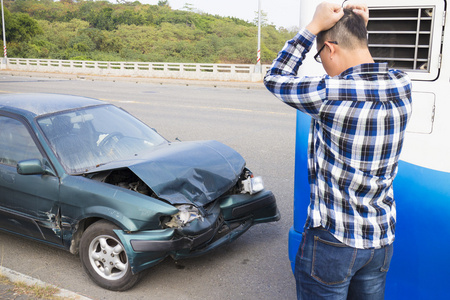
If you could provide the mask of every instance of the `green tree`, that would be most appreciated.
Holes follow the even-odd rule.
[[[92,27],[97,28],[101,30],[113,30],[117,28],[113,18],[112,19],[113,9],[109,7],[104,7],[101,11],[97,12],[98,11],[93,11],[88,15],[87,19],[90,23]]]
[[[116,0],[116,4],[107,1],[79,0],[5,0],[6,6],[9,10],[7,14],[9,51],[12,57],[107,60],[170,62],[239,63],[256,64],[257,25],[235,18],[217,16],[199,12],[187,3],[184,10],[172,10],[168,1],[159,1],[157,5],[149,5],[130,0]],[[279,29],[263,20],[262,37],[262,63],[270,63],[286,40],[295,36],[295,30]]]
[[[36,35],[42,32],[42,31],[37,22],[28,15],[24,13],[13,13],[9,12],[9,10],[5,8],[4,14],[5,18],[5,29],[6,41],[12,41],[21,42],[29,40]],[[1,37],[3,41],[3,31]]]
[[[267,12],[261,10],[261,26],[265,26],[269,25],[268,13],[265,13]],[[257,26],[259,22],[259,13],[257,12],[255,12],[255,16],[253,20],[253,24]]]
[[[169,4],[168,0],[162,0],[158,1],[158,6],[169,6]]]

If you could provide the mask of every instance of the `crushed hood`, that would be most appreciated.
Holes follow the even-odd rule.
[[[194,142],[183,142],[171,143],[156,147],[153,151],[139,156],[132,160],[114,162],[93,170],[94,172],[127,167],[152,189],[157,196],[168,201],[172,204],[193,203],[197,205],[204,205],[212,201],[226,192],[235,185],[245,166],[245,162],[241,155],[231,148],[217,141],[198,141]]]

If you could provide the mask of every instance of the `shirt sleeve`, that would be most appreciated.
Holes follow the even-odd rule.
[[[319,77],[297,77],[298,71],[306,55],[310,50],[316,37],[306,29],[302,29],[292,40],[287,41],[284,47],[278,54],[271,67],[264,78],[264,84],[268,90],[285,103],[310,115],[314,118],[317,118],[323,101],[326,97],[326,80],[327,76]]]

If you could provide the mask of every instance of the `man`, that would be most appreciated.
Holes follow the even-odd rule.
[[[411,81],[403,71],[387,69],[387,64],[375,64],[368,49],[367,35],[368,9],[365,5],[348,5],[344,11],[339,4],[320,3],[309,25],[288,42],[275,60],[264,81],[267,88],[282,101],[312,117],[308,146],[308,174],[310,186],[310,203],[302,240],[297,254],[295,272],[298,299],[383,299],[386,276],[392,255],[395,232],[396,214],[392,183],[396,174],[406,126],[411,114]],[[317,36],[317,52],[315,59],[323,65],[327,75],[316,77],[297,77],[297,72]]]

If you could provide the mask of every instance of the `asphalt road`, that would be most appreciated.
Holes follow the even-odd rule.
[[[266,188],[272,190],[276,196],[282,219],[276,223],[256,225],[233,243],[202,257],[182,260],[176,262],[169,258],[160,264],[148,270],[138,285],[131,290],[121,293],[108,291],[98,287],[85,276],[78,257],[59,249],[9,234],[0,233],[0,262],[3,266],[94,299],[234,299],[295,299],[295,286],[288,257],[288,230],[292,226],[295,128],[295,110],[283,104],[262,87],[224,87],[220,84],[190,85],[137,81],[83,79],[58,77],[14,76],[0,72],[0,93],[45,92],[81,95],[102,99],[123,108],[154,128],[168,140],[217,140],[232,147],[242,154],[252,172],[263,177]]]

